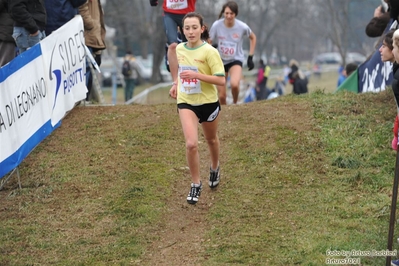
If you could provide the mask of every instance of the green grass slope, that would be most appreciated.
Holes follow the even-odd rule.
[[[392,127],[396,112],[392,91],[388,90],[379,94],[325,93],[317,91],[309,95],[299,96],[289,95],[272,100],[241,105],[222,106],[220,127],[222,182],[215,192],[206,187],[197,206],[189,206],[185,201],[190,181],[186,165],[183,135],[174,103],[148,106],[76,107],[63,121],[61,127],[38,146],[20,166],[22,189],[18,189],[16,178],[12,179],[0,193],[0,265],[158,265],[154,243],[161,240],[168,230],[180,226],[179,218],[191,219],[203,229],[195,250],[189,250],[190,239],[174,240],[175,235],[169,235],[171,242],[186,241],[180,250],[175,250],[169,265],[179,265],[179,257],[189,256],[194,265],[324,265],[327,259],[344,257],[327,255],[327,250],[358,251],[386,250],[391,198],[396,153],[391,149]],[[201,174],[205,180],[209,164],[207,150],[202,134],[200,137]],[[362,265],[384,265],[384,256],[359,256]],[[183,236],[197,229],[184,227]]]

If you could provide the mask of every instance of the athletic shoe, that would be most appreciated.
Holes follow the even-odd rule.
[[[399,266],[399,260],[392,260],[391,262],[391,266]]]
[[[214,170],[210,169],[209,183],[208,181],[209,187],[214,188],[219,185],[220,179],[220,171],[219,166],[216,171],[212,171]]]
[[[201,182],[199,187],[195,187],[193,182],[191,185],[191,188],[189,194],[188,192],[187,201],[190,204],[196,204],[198,201],[199,197],[201,193],[202,187],[202,182]]]

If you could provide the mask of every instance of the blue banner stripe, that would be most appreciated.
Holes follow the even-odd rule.
[[[2,82],[9,76],[22,68],[30,62],[39,57],[43,54],[41,48],[40,43],[39,43],[30,48],[30,49],[19,55],[6,65],[0,68],[0,83]]]
[[[37,145],[49,135],[61,124],[61,121],[53,127],[52,127],[50,119],[26,141],[22,146],[6,159],[0,163],[0,179],[19,165]]]

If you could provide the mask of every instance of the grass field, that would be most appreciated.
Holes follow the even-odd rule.
[[[328,251],[380,251],[386,249],[396,153],[391,149],[392,127],[396,111],[391,89],[378,94],[328,93],[330,89],[312,81],[315,86],[308,95],[288,95],[271,100],[239,105],[230,105],[222,107],[219,135],[221,143],[221,183],[215,191],[205,186],[198,205],[192,206],[185,203],[190,181],[186,163],[184,139],[174,103],[146,105],[78,106],[65,117],[61,126],[32,152],[20,166],[22,189],[18,189],[17,178],[13,177],[0,193],[0,265],[190,265],[326,265],[327,260],[344,258]],[[207,148],[200,129],[201,177],[206,180],[209,167]],[[373,255],[351,256],[361,262],[356,265],[385,265],[385,256]],[[395,240],[399,232],[395,229]],[[395,241],[394,248],[399,248]]]

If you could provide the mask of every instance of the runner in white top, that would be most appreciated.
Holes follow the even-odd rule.
[[[240,82],[242,75],[242,66],[245,59],[243,51],[243,42],[245,37],[248,37],[250,41],[249,55],[247,60],[247,64],[250,70],[254,69],[254,64],[252,60],[256,44],[256,36],[247,24],[235,18],[238,14],[238,7],[237,3],[233,1],[229,1],[223,5],[222,9],[219,16],[219,20],[215,21],[210,30],[210,38],[209,42],[217,46],[225,68],[225,72],[226,82],[229,75],[230,75],[230,82],[233,98],[233,103],[236,104],[238,100]],[[219,99],[221,104],[226,104],[226,86],[218,86]]]

